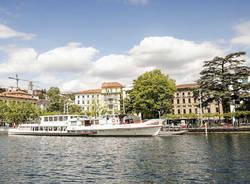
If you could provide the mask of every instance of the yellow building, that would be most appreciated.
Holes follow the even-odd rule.
[[[21,91],[8,91],[0,93],[0,101],[2,101],[8,104],[8,103],[13,102],[19,103],[30,102],[32,104],[36,105],[37,99],[34,98],[29,94],[25,92]]]
[[[199,86],[196,84],[185,84],[181,85],[177,85],[177,91],[175,94],[173,104],[174,105],[173,114],[177,115],[188,114],[196,114],[196,115],[200,114],[199,101],[194,98],[193,93],[193,89]],[[210,103],[206,108],[203,108],[203,113],[222,113],[223,111],[222,106],[217,103],[218,102],[212,102],[214,103]]]
[[[108,83],[103,83],[102,86],[101,93],[103,97],[104,106],[107,107],[107,110],[109,114],[115,114],[115,113],[120,111],[121,110],[121,106],[122,92],[123,87],[120,83],[116,82],[106,82]]]

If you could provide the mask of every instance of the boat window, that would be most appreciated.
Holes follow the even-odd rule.
[[[90,126],[91,124],[90,120],[86,120],[85,122],[85,126]]]
[[[48,121],[48,117],[44,117],[44,121],[48,122],[46,121]]]
[[[70,116],[71,120],[73,117],[74,116]]]
[[[60,116],[59,119],[59,121],[63,121],[63,116]]]
[[[57,117],[54,117],[54,121],[57,121]]]
[[[77,116],[74,116],[74,118],[77,118]]]
[[[99,125],[99,120],[95,120],[95,125]]]
[[[43,131],[43,127],[40,127],[40,130]]]
[[[77,121],[76,123],[76,121],[72,121],[71,124],[71,126],[76,126]]]
[[[68,117],[69,116],[64,116],[64,121],[67,121]]]
[[[49,121],[53,121],[53,117],[49,117]]]

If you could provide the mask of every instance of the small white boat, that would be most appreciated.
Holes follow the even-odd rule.
[[[8,134],[11,135],[41,135],[78,136],[139,136],[154,136],[158,134],[162,126],[162,119],[152,119],[144,122],[140,122],[136,123],[130,121],[126,123],[121,122],[119,116],[108,116],[101,118],[89,118],[85,116],[69,115],[53,115],[51,116],[41,116],[41,121],[37,123],[28,124],[20,124],[17,128],[13,129],[9,129]]]
[[[186,133],[187,132],[189,131],[182,129],[182,127],[180,126],[173,126],[165,125],[165,127],[164,125],[158,135],[161,136],[167,136],[178,135],[182,135]]]

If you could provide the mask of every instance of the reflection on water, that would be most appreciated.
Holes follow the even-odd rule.
[[[14,136],[0,135],[0,183],[64,183],[68,182],[77,183],[170,183],[250,183],[250,174],[250,134],[219,134],[217,135],[194,135],[163,137],[122,138],[116,137],[100,137],[96,138],[88,137],[58,137]]]

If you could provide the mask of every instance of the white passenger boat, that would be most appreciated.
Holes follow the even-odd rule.
[[[126,121],[126,120],[122,122],[118,116],[108,116],[100,118],[89,118],[85,116],[73,115],[54,115],[50,116],[41,116],[41,121],[37,123],[32,123],[20,124],[17,128],[8,130],[8,135],[43,135],[76,136],[129,136],[154,136],[158,134],[162,126],[162,122],[161,119],[152,119],[147,121],[141,122],[136,123],[131,121]]]

